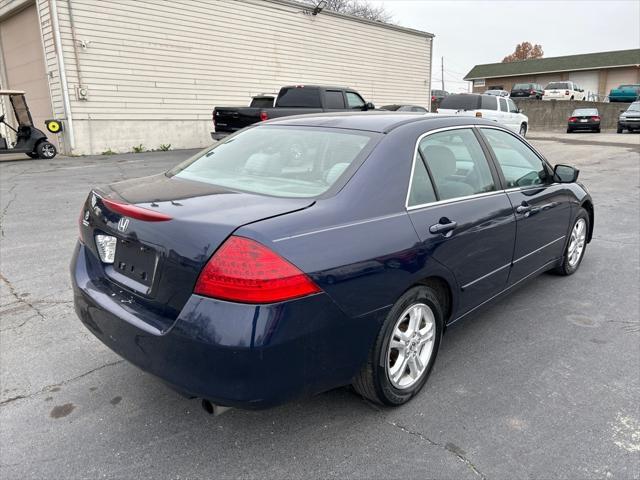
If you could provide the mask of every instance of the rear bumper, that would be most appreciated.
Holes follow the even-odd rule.
[[[379,315],[355,318],[348,318],[325,293],[283,303],[268,305],[250,305],[225,302],[194,295],[190,298],[173,324],[164,331],[157,330],[144,320],[144,312],[134,311],[135,306],[123,305],[117,294],[106,293],[99,286],[103,279],[91,278],[99,269],[93,264],[98,260],[80,243],[74,253],[71,269],[76,313],[84,325],[109,348],[141,369],[158,377],[184,394],[206,398],[217,404],[242,408],[264,408],[280,404],[299,396],[314,394],[349,383],[365,360],[379,327]]]
[[[577,122],[573,123],[568,123],[568,124],[567,128],[571,130],[591,130],[600,128],[600,122]]]

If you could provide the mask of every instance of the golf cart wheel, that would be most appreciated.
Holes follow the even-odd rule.
[[[42,159],[52,159],[57,155],[57,150],[55,146],[47,141],[45,141],[38,144],[36,149],[38,157]]]

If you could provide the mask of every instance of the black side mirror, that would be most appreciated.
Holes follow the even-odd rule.
[[[367,102],[366,104],[365,102],[364,110],[373,110],[375,109],[375,105],[371,102]]]
[[[579,173],[579,170],[574,167],[567,165],[558,164],[554,168],[554,176],[557,181],[561,183],[572,183],[577,181]]]

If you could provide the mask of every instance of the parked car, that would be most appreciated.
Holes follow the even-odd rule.
[[[486,95],[498,96],[503,97],[509,97],[509,92],[505,90],[502,90],[499,89],[495,90],[487,90],[483,93]]]
[[[640,130],[640,101],[637,101],[630,104],[626,110],[621,110],[617,126],[617,133],[623,133],[624,129],[626,129],[630,132],[637,130]]]
[[[544,90],[542,100],[585,100],[586,96],[585,92],[575,82],[569,81],[563,81],[561,82],[552,82],[547,85]]]
[[[440,90],[434,89],[435,90],[431,90],[431,101],[434,102],[441,102],[443,98],[444,98],[449,95],[450,95],[450,93],[444,90]]]
[[[479,117],[486,118],[498,122],[524,137],[525,137],[528,129],[528,117],[521,112],[521,111],[510,98],[499,97],[487,95],[473,94],[454,94],[446,97],[442,102],[436,113]]]
[[[520,83],[514,85],[511,90],[510,95],[511,98],[523,98],[542,99],[544,92],[544,90],[542,86],[536,83]]]
[[[597,109],[598,108],[582,108],[580,109],[575,109],[568,119],[567,128],[567,133],[571,133],[578,130],[583,130],[594,131],[599,134],[601,130],[600,128],[601,118]]]
[[[628,85],[621,85],[611,90],[609,96],[609,102],[632,102],[640,100],[640,84],[630,84]]]
[[[508,97],[510,93],[505,90],[486,90],[483,95],[492,95],[495,97]]]
[[[413,105],[409,105],[394,104],[390,105],[381,106],[380,110],[391,111],[406,112],[410,112],[429,113],[427,109],[421,106]]]
[[[360,394],[382,404],[401,405],[422,389],[437,356],[445,326],[467,316],[544,271],[551,270],[566,276],[577,271],[593,232],[593,204],[574,167],[550,164],[520,136],[492,121],[473,117],[429,116],[380,112],[299,116],[261,123],[235,134],[164,173],[93,189],[82,208],[79,237],[71,265],[75,310],[86,327],[116,353],[185,394],[206,399],[203,405],[211,412],[212,405],[263,408],[351,383]],[[303,145],[302,156],[289,156],[289,144]],[[545,304],[563,301],[559,291],[555,298],[545,297]]]
[[[309,85],[284,86],[278,94],[273,107],[216,107],[213,111],[214,132],[210,133],[214,140],[218,140],[249,125],[265,120],[295,115],[336,111],[358,111],[371,110],[375,108],[373,104],[365,101],[359,93],[351,89],[340,87],[332,87]]]

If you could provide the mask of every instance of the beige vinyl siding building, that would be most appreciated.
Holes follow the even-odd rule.
[[[38,20],[45,71],[46,88],[50,93],[50,113],[66,122],[61,147],[67,153],[82,154],[99,153],[106,150],[127,151],[140,144],[151,150],[168,143],[174,148],[202,147],[211,143],[212,108],[224,105],[248,105],[251,95],[276,92],[285,84],[326,84],[352,87],[377,105],[404,102],[430,107],[432,34],[324,11],[314,17],[308,6],[287,0],[171,0],[0,0],[0,34],[11,19],[30,9]],[[66,106],[55,34],[54,8],[57,14],[69,102]],[[4,65],[0,72],[3,85],[11,78],[12,65]],[[9,81],[5,88],[21,89],[21,85]]]

